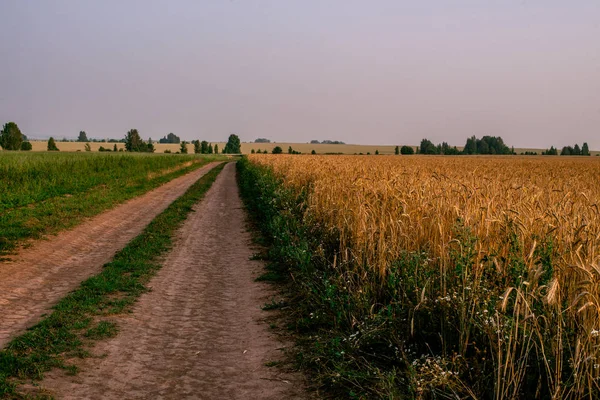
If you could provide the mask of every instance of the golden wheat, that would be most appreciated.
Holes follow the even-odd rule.
[[[515,264],[523,265],[514,285],[498,288],[500,296],[477,294],[462,297],[464,310],[459,329],[462,342],[461,353],[466,353],[472,324],[483,322],[482,332],[488,330],[494,353],[497,376],[495,398],[518,398],[530,352],[537,352],[549,378],[547,383],[554,398],[577,398],[597,393],[600,374],[600,214],[598,202],[600,198],[600,160],[594,158],[536,157],[318,156],[251,155],[250,161],[272,168],[288,187],[298,190],[308,187],[306,219],[320,224],[339,238],[340,247],[337,256],[342,263],[356,267],[368,266],[364,273],[385,276],[391,265],[407,252],[426,252],[437,269],[438,289],[420,288],[422,301],[446,298],[453,289],[446,285],[456,266],[456,254],[466,251],[465,233],[474,239],[474,256],[470,259],[469,268],[460,271],[464,284],[461,290],[480,291],[486,284],[483,270],[491,265],[498,277],[515,274]],[[540,254],[541,246],[551,255],[551,266],[545,265]],[[482,319],[487,310],[487,301],[494,304],[496,315]],[[565,360],[571,364],[573,374],[567,377],[562,376]],[[501,321],[511,317],[510,325]]]

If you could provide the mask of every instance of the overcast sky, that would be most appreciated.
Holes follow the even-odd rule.
[[[231,0],[0,0],[0,122],[14,121],[30,136],[76,137],[79,130],[87,130],[88,136],[121,138],[129,128],[137,128],[143,137],[159,138],[172,131],[184,139],[224,140],[230,132],[237,133],[244,142],[263,136],[277,141],[302,142],[324,138],[362,144],[417,144],[423,137],[462,146],[467,136],[499,135],[516,147],[548,147],[587,141],[592,149],[600,149],[600,0],[591,0]]]

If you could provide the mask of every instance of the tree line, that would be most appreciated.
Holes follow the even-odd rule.
[[[11,151],[18,150],[28,151],[32,150],[32,146],[25,135],[21,131],[16,123],[12,122],[5,123],[0,133],[0,148]],[[118,151],[116,143],[124,143],[126,151],[131,152],[148,152],[153,153],[155,150],[154,143],[150,137],[146,142],[141,137],[137,129],[131,129],[126,134],[124,138],[120,140],[112,139],[108,142],[115,143],[112,151]],[[219,154],[219,148],[217,144],[213,145],[205,141],[195,140],[191,142],[194,146],[194,153],[199,154]],[[222,151],[223,154],[241,154],[241,143],[239,137],[231,133],[225,146]],[[180,143],[180,153],[188,153],[187,145],[187,141],[181,141],[179,137],[172,133],[170,133],[163,138],[159,140],[159,143]],[[85,142],[85,151],[91,151],[90,141],[85,131],[80,131],[78,137],[77,142]],[[47,151],[59,151],[56,141],[53,137],[49,137],[47,144]],[[104,148],[102,145],[99,149],[100,152],[106,151],[110,152],[111,148]]]

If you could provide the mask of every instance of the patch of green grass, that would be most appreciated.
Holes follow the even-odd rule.
[[[12,340],[4,350],[0,351],[0,396],[11,398],[21,398],[17,386],[21,381],[39,379],[43,378],[43,373],[53,368],[64,368],[70,373],[77,370],[67,362],[68,356],[87,356],[86,349],[91,341],[109,337],[116,333],[117,328],[113,323],[104,321],[90,327],[94,316],[104,316],[128,311],[130,307],[140,295],[148,290],[146,284],[160,267],[159,257],[171,248],[174,233],[187,217],[196,203],[202,199],[224,166],[222,163],[202,177],[183,195],[152,221],[142,234],[135,238],[123,249],[115,255],[114,260],[105,265],[101,273],[84,281],[79,288],[68,295],[55,306],[53,312],[22,335]]]
[[[95,326],[87,330],[84,335],[86,338],[96,340],[113,337],[117,335],[118,329],[117,324],[113,322],[105,321],[101,321]]]
[[[27,239],[36,238],[75,226],[85,218],[94,216],[127,200],[135,197],[202,166],[211,161],[224,158],[216,156],[210,157],[187,155],[167,156],[163,155],[71,153],[4,153],[0,159],[0,256],[8,253]]]

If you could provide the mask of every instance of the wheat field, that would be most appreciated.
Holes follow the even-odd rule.
[[[344,275],[350,292],[357,298],[383,290],[374,287],[396,275],[407,255],[425,255],[417,271],[395,283],[407,297],[393,300],[411,309],[410,335],[419,335],[419,326],[431,326],[425,318],[440,318],[437,335],[444,351],[434,357],[424,356],[414,362],[421,389],[443,384],[475,398],[474,393],[464,381],[465,369],[477,363],[483,372],[488,371],[493,382],[493,399],[522,398],[526,386],[539,386],[526,392],[554,398],[593,398],[599,394],[600,359],[600,162],[597,158],[533,157],[409,157],[291,156],[251,155],[251,162],[271,168],[287,188],[306,193],[304,220],[336,238],[339,244],[333,266]],[[437,374],[432,373],[431,359],[435,360]]]

